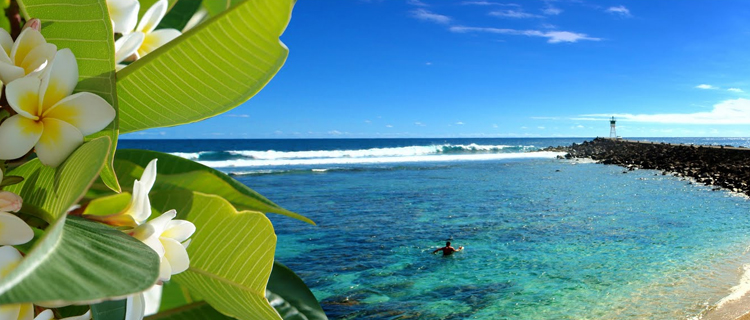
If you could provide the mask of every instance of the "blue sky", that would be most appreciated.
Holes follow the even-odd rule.
[[[298,0],[291,21],[281,40],[291,49],[286,65],[257,96],[227,113],[202,122],[171,128],[160,128],[123,136],[123,138],[343,138],[428,137],[588,137],[609,135],[609,116],[618,117],[618,134],[625,137],[750,136],[750,8],[745,1],[603,1],[581,0],[534,1],[362,0]]]

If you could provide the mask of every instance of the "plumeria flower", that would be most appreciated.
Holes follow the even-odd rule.
[[[33,319],[36,320],[55,320],[53,312],[51,310],[47,309],[37,315],[38,316]],[[80,316],[69,317],[60,319],[61,320],[87,320],[92,319],[91,311],[89,310],[84,314]]]
[[[176,216],[176,210],[169,210],[161,215],[134,229],[132,235],[143,242],[154,250],[161,257],[159,281],[168,281],[173,274],[177,274],[188,269],[189,265],[189,259],[186,249],[190,238],[196,229],[194,224],[185,220],[173,220]]]
[[[22,199],[17,195],[11,192],[5,191],[0,191],[0,245],[18,245],[26,243],[32,239],[34,235],[33,230],[21,219],[15,215],[8,212],[16,212],[22,208]]]
[[[133,32],[124,32],[125,35],[116,41],[115,46],[115,59],[118,64],[132,56],[136,59],[140,58],[153,51],[182,34],[176,29],[155,29],[164,17],[168,9],[168,4],[167,0],[159,0],[146,11]],[[118,70],[124,67],[124,65],[118,65]]]
[[[33,305],[30,303],[22,303],[20,304],[12,304],[0,305],[0,319],[25,320],[31,320],[33,317]],[[21,262],[22,258],[21,254],[16,249],[11,246],[2,246],[0,249],[0,279],[4,278]]]
[[[115,33],[119,33],[124,35],[130,33],[136,26],[140,5],[138,0],[108,0],[106,1],[109,14],[113,25],[113,29]]]
[[[7,84],[14,80],[27,76],[39,76],[44,69],[54,57],[57,50],[56,45],[48,43],[37,29],[29,27],[23,30],[14,43],[8,32],[0,28],[0,45],[3,50],[0,50],[0,79],[3,83]]]
[[[6,97],[11,107],[17,114],[6,119],[0,126],[0,159],[6,160],[20,158],[34,148],[39,159],[43,164],[54,167],[59,165],[79,146],[83,143],[84,137],[99,131],[106,127],[115,117],[115,109],[102,98],[89,92],[81,92],[71,95],[78,81],[78,68],[76,60],[72,52],[68,48],[58,51],[44,76],[40,79],[33,77],[26,77],[9,83],[6,87]]]
[[[84,217],[89,219],[106,223],[115,226],[126,226],[135,227],[145,222],[151,214],[151,207],[148,195],[155,182],[157,172],[156,163],[158,159],[152,159],[145,168],[140,180],[135,180],[133,187],[133,193],[130,201],[127,207],[121,212],[111,215],[104,216],[94,215],[85,215]]]

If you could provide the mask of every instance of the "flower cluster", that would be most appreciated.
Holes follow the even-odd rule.
[[[3,179],[6,159],[21,163],[34,153],[42,164],[53,167],[60,166],[84,142],[84,138],[106,128],[116,117],[116,110],[103,98],[90,92],[75,92],[79,77],[78,63],[73,52],[67,48],[58,49],[56,45],[48,43],[40,31],[42,22],[37,19],[30,19],[16,38],[0,27],[0,96],[4,95],[0,105],[0,183]],[[160,258],[158,284],[170,280],[171,276],[189,269],[189,259],[186,248],[196,228],[191,222],[174,218],[178,215],[173,209],[151,220],[151,206],[148,194],[156,180],[156,158],[146,166],[141,180],[135,180],[130,204],[121,212],[108,216],[83,216],[90,219],[119,227],[127,227],[123,231],[141,241],[155,251]],[[120,62],[138,59],[181,34],[172,29],[154,30],[166,13],[168,4],[166,0],[157,1],[137,24],[139,5],[137,0],[107,0],[115,32],[121,35],[115,44],[118,69],[124,67]],[[7,191],[0,191],[0,279],[4,278],[22,262],[24,256],[13,246],[26,244],[34,239],[34,230],[17,213],[22,210],[22,197]],[[47,320],[55,319],[52,310],[40,311],[34,319],[35,305],[30,302],[16,305],[0,305],[0,319]],[[128,298],[128,319],[142,319],[144,314],[144,300],[142,292]],[[91,312],[81,315],[67,320],[91,319]]]
[[[6,30],[0,28],[0,44],[2,48],[0,56],[0,78],[5,85],[4,92],[8,105],[2,107],[12,115],[0,123],[0,160],[9,160],[22,158],[33,149],[41,162],[46,165],[57,167],[84,141],[84,137],[104,129],[116,116],[114,108],[102,98],[86,91],[72,94],[78,82],[78,68],[76,59],[70,49],[57,50],[56,46],[48,43],[37,29],[40,24],[38,20],[31,20],[14,42]]]

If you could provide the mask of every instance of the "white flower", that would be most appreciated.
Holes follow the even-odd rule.
[[[138,0],[108,0],[106,1],[109,14],[113,25],[113,29],[115,33],[127,34],[131,32],[136,25],[138,17],[138,14],[140,7]]]
[[[123,32],[124,35],[115,42],[115,58],[118,70],[126,66],[119,63],[132,56],[137,59],[142,57],[177,37],[182,34],[177,30],[168,28],[157,30],[155,29],[164,17],[168,9],[168,4],[167,0],[160,0],[155,3],[146,11],[133,32]]]
[[[0,191],[0,245],[18,245],[23,244],[31,240],[34,235],[33,230],[21,219],[15,215],[8,212],[16,212],[21,209],[22,203],[22,199],[16,194],[6,191]]]
[[[32,28],[25,28],[14,42],[8,32],[3,29],[0,32],[0,45],[3,50],[0,50],[0,79],[3,83],[7,84],[14,80],[27,76],[38,76],[54,57],[57,49],[55,45],[47,43],[39,31]]]
[[[140,180],[134,180],[132,197],[129,203],[125,209],[119,213],[108,215],[103,215],[87,214],[83,217],[93,220],[109,224],[115,226],[126,226],[135,227],[144,223],[151,216],[151,207],[148,195],[155,182],[157,173],[156,163],[158,159],[153,159],[148,164],[144,170]]]
[[[47,72],[42,78],[28,77],[11,82],[6,87],[6,97],[11,107],[17,114],[6,119],[0,126],[0,159],[7,160],[22,157],[34,147],[38,157],[43,164],[54,167],[62,163],[77,147],[83,143],[84,137],[99,131],[106,127],[115,118],[115,110],[103,98],[88,92],[81,92],[71,95],[78,81],[78,67],[73,53],[67,48],[57,52]]]
[[[53,312],[51,310],[47,309],[37,315],[38,316],[33,319],[36,320],[55,320]],[[61,320],[87,320],[92,319],[91,311],[89,310],[84,314],[80,316],[69,317],[60,319]]]
[[[33,305],[30,303],[22,303],[20,304],[14,304],[0,305],[0,319],[25,320],[29,320],[33,318]],[[0,249],[0,279],[5,278],[20,262],[22,258],[21,254],[14,248],[10,246],[2,246]]]
[[[132,295],[128,296],[126,300],[126,309],[125,320],[141,320],[144,318],[145,312],[144,294],[142,293]]]
[[[170,210],[144,224],[139,226],[133,230],[133,236],[143,242],[150,247],[158,254],[161,259],[159,280],[166,281],[170,279],[171,275],[179,273],[188,269],[189,265],[189,259],[186,249],[189,242],[188,239],[195,232],[196,228],[194,224],[185,220],[173,220],[176,216],[176,210]]]

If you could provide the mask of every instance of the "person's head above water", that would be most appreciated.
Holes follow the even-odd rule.
[[[451,246],[451,242],[447,241],[449,242],[446,242],[446,247],[450,247]]]

